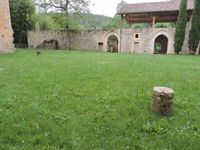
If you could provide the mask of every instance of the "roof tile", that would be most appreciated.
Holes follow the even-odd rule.
[[[136,13],[153,12],[159,12],[174,11],[178,11],[179,9],[181,0],[170,0],[168,1],[159,2],[143,3],[127,4],[126,4],[119,10],[118,14],[129,13]],[[194,6],[194,0],[188,0],[188,10],[193,10]]]

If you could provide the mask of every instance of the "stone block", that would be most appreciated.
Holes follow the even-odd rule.
[[[172,107],[174,94],[174,90],[171,89],[166,87],[154,87],[153,90],[153,99],[152,108],[153,112],[157,113],[163,116],[165,116],[170,115],[172,111]]]

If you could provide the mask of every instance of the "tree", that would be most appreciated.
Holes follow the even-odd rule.
[[[188,48],[189,46],[190,52],[190,53],[194,55],[195,54],[199,44],[200,38],[200,34],[199,36],[200,30],[200,1],[198,0],[196,0],[195,3],[193,13],[193,15],[191,29],[189,35]]]
[[[37,8],[38,12],[40,13],[44,13],[44,14],[48,13],[48,12],[51,8],[50,2],[47,0],[33,0],[34,3]]]
[[[121,17],[119,15],[115,15],[112,20],[106,21],[101,24],[101,28],[104,29],[119,29],[120,27]],[[124,28],[129,28],[129,24],[128,26],[127,22],[124,23]]]
[[[42,13],[46,13],[50,10],[52,11],[50,12],[62,13],[60,14],[65,14],[65,23],[67,23],[65,27],[65,29],[73,29],[69,27],[71,26],[72,28],[75,24],[77,29],[78,25],[71,17],[72,15],[76,14],[80,16],[81,14],[82,13],[89,12],[89,8],[90,0],[34,0],[36,5],[38,6],[38,10],[41,12],[40,10],[43,10]]]
[[[182,0],[180,6],[180,8],[177,22],[176,27],[174,41],[174,45],[175,53],[178,54],[179,54],[180,51],[182,51],[182,47],[185,39],[185,32],[187,21],[187,0]]]
[[[102,23],[101,24],[101,28],[104,29],[119,29],[120,28],[121,16],[116,14],[115,14],[112,20],[106,21]],[[123,5],[128,4],[123,0],[117,5],[116,11],[119,12],[123,6]],[[125,28],[128,28],[128,24],[126,23],[124,24]]]
[[[34,0],[38,6],[44,9],[51,8],[51,11],[55,11],[57,12],[59,11],[66,14],[66,16],[68,16],[70,11],[71,13],[75,13],[79,12],[77,13],[89,12],[89,8],[90,0]]]
[[[67,18],[64,14],[60,13],[48,13],[42,14],[44,13],[39,13],[37,16],[37,22],[40,30],[61,30],[66,29],[66,27],[67,25],[70,30],[80,30],[82,28],[80,22],[80,18],[79,20],[77,19],[73,19],[74,17],[75,16],[71,15],[68,17]]]
[[[27,41],[27,31],[33,29],[35,25],[35,8],[33,2],[30,0],[10,0],[10,4],[11,20],[12,26],[14,33],[14,43],[26,43]]]
[[[124,0],[123,0],[118,4],[117,8],[117,12],[119,12],[124,5],[127,4]]]

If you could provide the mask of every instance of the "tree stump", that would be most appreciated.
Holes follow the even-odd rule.
[[[170,115],[172,111],[172,107],[173,101],[174,91],[172,89],[165,87],[154,87],[153,90],[153,101],[152,108],[153,112],[157,113],[163,116],[165,116]]]

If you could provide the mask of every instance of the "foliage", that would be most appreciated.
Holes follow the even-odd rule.
[[[99,28],[106,29],[119,29],[120,27],[121,21],[121,17],[119,15],[115,15],[112,20],[110,20],[102,22],[101,27]],[[151,28],[150,24],[146,23],[141,23],[133,24],[129,26],[127,22],[124,22],[123,28],[139,29],[142,28]],[[157,23],[156,26],[156,28],[173,28],[174,26],[174,24],[172,23]]]
[[[51,6],[49,0],[33,0],[34,3],[39,13],[44,13],[44,14],[48,13],[51,8]]]
[[[31,0],[9,0],[10,2],[10,7],[11,17],[12,27],[14,31],[14,37],[15,37],[14,41],[15,43],[26,42],[26,35],[27,31],[33,29],[35,24],[35,9],[34,5]]]
[[[146,23],[138,23],[136,24],[132,24],[130,28],[134,29],[147,28],[151,28],[150,24]]]
[[[116,11],[119,12],[123,6],[124,5],[128,3],[123,0],[118,4]]]
[[[39,14],[37,17],[37,22],[39,26],[39,29],[42,30],[52,30],[57,28],[57,27],[51,15],[47,15]]]
[[[50,11],[55,13],[54,18],[54,23],[56,24],[52,25],[57,29],[57,28],[60,29],[60,28],[65,29],[74,29],[76,30],[81,28],[78,23],[79,22],[75,20],[71,17],[75,14],[80,14],[85,12],[89,12],[89,10],[90,0],[77,0],[73,1],[69,0],[34,0],[38,10],[41,13],[47,14]],[[57,18],[57,16],[59,16],[62,18]],[[47,26],[48,28],[48,25],[44,25]],[[64,15],[59,15],[62,14]],[[51,14],[53,14],[52,12]],[[49,16],[48,18],[50,18]],[[55,20],[56,19],[58,20]]]
[[[90,0],[60,0],[35,0],[36,5],[40,8],[46,11],[47,12],[50,7],[52,11],[59,12],[63,12],[67,17],[69,14],[70,13],[75,13],[80,12],[78,13],[88,12],[89,10]]]
[[[110,17],[105,16],[101,15],[89,14],[91,13],[87,14],[89,13],[83,13],[79,15],[72,15],[73,20],[77,20],[84,29],[101,29],[101,26],[102,22],[108,22],[112,20],[112,18]]]
[[[119,15],[115,15],[112,20],[107,21],[102,23],[101,26],[102,29],[119,29],[120,28],[121,20],[121,16]],[[123,26],[123,28],[128,28],[129,26],[127,22],[125,22]]]
[[[83,17],[81,17],[79,18],[76,14],[72,14],[68,16],[65,15],[61,13],[48,13],[46,14],[38,14],[37,19],[39,26],[41,30],[61,30],[65,29],[74,30],[79,30],[85,28],[83,23],[81,22],[83,19]],[[86,20],[85,21],[86,23]]]
[[[162,47],[161,43],[157,42],[156,42],[154,46],[155,52],[153,53],[158,54],[161,52],[161,47]]]
[[[199,35],[200,31],[200,1],[198,0],[196,0],[195,3],[193,13],[193,15],[191,29],[189,35],[189,39],[188,43],[190,51],[191,51],[191,54],[195,54],[199,44],[200,38],[200,33]]]
[[[156,23],[155,28],[175,28],[176,27],[175,23]]]
[[[43,13],[39,14],[38,13],[37,20],[41,30],[50,30],[61,29],[65,29],[67,28],[71,30],[90,29],[99,29],[102,27],[100,26],[101,22],[112,20],[110,19],[112,18],[106,16],[89,14],[70,14],[68,17],[61,13],[50,13],[42,14]]]
[[[74,14],[67,16],[63,15],[65,14],[57,13],[53,13],[49,14],[51,15],[54,21],[57,26],[55,29],[64,29],[77,30],[81,29],[81,24],[80,26],[79,20],[77,20],[73,19]]]
[[[178,18],[176,25],[175,35],[174,40],[174,45],[175,53],[179,54],[180,52],[181,50],[182,52],[182,48],[185,38],[185,32],[187,21],[187,0],[182,0],[180,6],[180,8]]]
[[[40,56],[36,56],[35,51],[27,50],[18,50],[13,54],[0,55],[0,68],[5,68],[0,70],[0,138],[1,140],[0,149],[4,150],[16,150],[21,149],[30,150],[35,149],[42,150],[50,149],[54,150],[58,149],[69,150],[88,150],[103,149],[107,150],[138,149],[199,149],[200,141],[200,103],[199,99],[200,83],[199,77],[200,71],[200,61],[199,57],[184,56],[137,55],[139,54],[115,54],[95,52],[67,51],[42,51]],[[152,86],[160,85],[170,87],[175,90],[175,96],[172,116],[162,118],[151,112]]]

